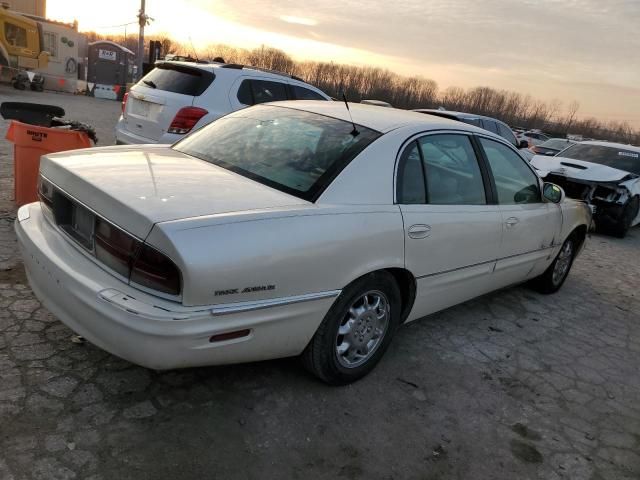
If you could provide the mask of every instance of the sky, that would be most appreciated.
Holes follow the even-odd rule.
[[[558,99],[566,106],[576,99],[580,104],[579,116],[594,116],[602,120],[626,121],[640,129],[640,0],[279,0],[147,0],[147,13],[154,19],[148,33],[166,33],[182,42],[192,42],[198,48],[214,43],[223,43],[239,47],[252,48],[263,44],[284,50],[294,58],[384,67],[404,75],[419,75],[436,80],[440,88],[485,86],[518,91],[546,101]],[[79,20],[80,30],[93,30],[103,33],[125,33],[121,24],[135,21],[139,4],[137,0],[111,0],[96,12],[96,2],[84,0],[47,0],[47,17],[65,21]],[[138,25],[128,25],[127,34],[136,34]]]

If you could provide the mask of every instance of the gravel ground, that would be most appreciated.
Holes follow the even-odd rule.
[[[326,387],[306,374],[295,359],[159,373],[129,364],[90,345],[70,342],[73,333],[42,308],[25,282],[12,228],[10,147],[4,139],[0,143],[0,423],[0,479],[190,479],[339,478],[356,479],[636,479],[640,478],[640,307],[640,227],[623,240],[592,235],[561,292],[543,297],[521,286],[504,290],[425,318],[401,329],[378,369],[362,381],[343,388]],[[69,117],[95,124],[105,145],[113,142],[111,131],[119,109],[118,103],[56,94],[19,94],[2,88],[0,96],[36,98],[66,107]]]

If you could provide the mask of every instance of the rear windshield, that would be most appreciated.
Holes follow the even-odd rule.
[[[382,134],[378,132],[361,126],[356,127],[359,133],[354,136],[352,123],[313,113],[282,107],[260,105],[242,110],[222,118],[201,129],[174,145],[174,149],[209,162],[242,175],[279,190],[313,202],[349,162],[368,145]]]
[[[139,82],[144,86],[170,92],[192,96],[199,96],[209,87],[215,78],[213,73],[199,69],[186,67],[181,65],[168,64],[159,64]]]
[[[561,156],[566,158],[585,161],[599,164],[640,175],[640,153],[611,146],[605,146],[586,144],[577,144],[563,151]]]

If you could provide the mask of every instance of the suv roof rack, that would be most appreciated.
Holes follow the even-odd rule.
[[[278,75],[288,77],[295,80],[299,81],[304,82],[304,80],[297,76],[275,70],[255,66],[232,63],[228,63],[230,64],[225,64],[220,66],[220,68],[239,69],[239,70],[244,69],[250,69]]]

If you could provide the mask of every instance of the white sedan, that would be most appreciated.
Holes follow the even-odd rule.
[[[261,360],[301,354],[306,367],[328,383],[343,384],[356,380],[371,370],[384,353],[399,325],[497,289],[528,280],[544,293],[559,290],[583,244],[590,221],[590,211],[583,203],[565,199],[561,187],[544,183],[515,149],[500,137],[482,129],[430,115],[364,105],[350,105],[353,121],[344,103],[294,101],[255,106],[228,115],[171,146],[104,147],[43,156],[40,169],[40,201],[20,208],[15,227],[31,287],[47,308],[72,329],[106,351],[154,370]]]

